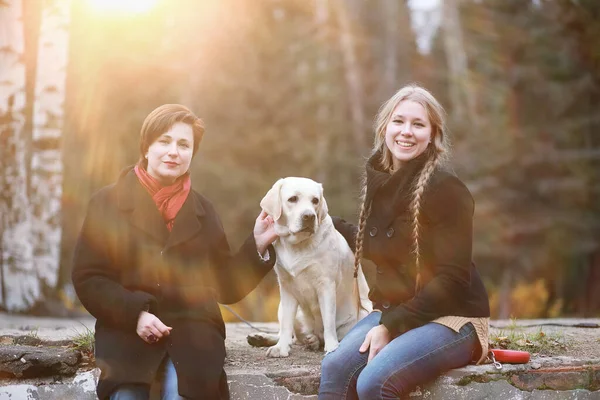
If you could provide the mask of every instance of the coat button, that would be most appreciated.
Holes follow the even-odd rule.
[[[382,268],[381,267],[377,267],[376,270],[378,274],[383,274],[384,272]]]
[[[387,230],[386,235],[388,238],[392,238],[395,232],[395,231],[393,227],[391,227]]]
[[[377,235],[378,231],[377,227],[372,227],[369,232],[369,234],[371,237],[375,237]]]
[[[383,302],[382,305],[384,309],[389,309],[390,305],[390,302],[386,300],[386,301]]]

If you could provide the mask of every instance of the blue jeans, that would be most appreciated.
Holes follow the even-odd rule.
[[[170,357],[167,357],[159,369],[157,377],[161,385],[161,400],[183,400],[184,398],[178,395],[178,384],[176,372],[174,365]],[[142,384],[126,384],[118,387],[110,396],[110,400],[148,400],[150,396],[150,387]]]
[[[395,338],[386,346],[367,365],[368,351],[361,354],[358,350],[370,328],[379,325],[381,313],[373,312],[362,320],[345,336],[336,350],[326,355],[322,362],[321,379],[318,400],[361,399],[365,400],[388,399],[397,399],[407,394],[417,386],[432,380],[446,371],[467,365],[472,358],[473,351],[476,350],[479,342],[473,325],[469,323],[462,327],[458,333],[445,326],[432,322],[409,331]]]

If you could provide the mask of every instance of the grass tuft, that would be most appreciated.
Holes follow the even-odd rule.
[[[42,339],[39,336],[39,334],[37,328],[33,329],[30,329],[27,334],[18,337],[14,339],[14,344],[32,346],[38,346],[42,343]]]
[[[94,332],[88,328],[84,326],[84,331],[79,331],[75,330],[75,335],[71,339],[73,343],[73,347],[78,350],[85,354],[90,355],[94,354],[94,347],[95,341]]]
[[[562,333],[545,333],[542,328],[535,332],[528,332],[517,326],[516,321],[512,321],[510,325],[505,330],[501,330],[496,334],[490,335],[490,343],[492,348],[526,351],[533,353],[540,353],[550,355],[556,354],[566,349],[568,345],[568,341]]]

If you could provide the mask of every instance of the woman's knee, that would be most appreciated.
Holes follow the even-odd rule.
[[[381,388],[379,384],[376,382],[369,376],[365,374],[361,374],[358,378],[357,383],[357,394],[359,399],[375,399],[378,397]]]
[[[358,377],[357,382],[357,393],[359,399],[396,399],[401,397],[406,391],[406,383],[403,376],[411,373],[404,368],[396,368],[392,365],[388,363],[381,364],[376,358],[367,365]]]
[[[348,347],[340,347],[332,352],[327,354],[324,358],[321,365],[321,375],[332,380],[347,379],[366,364],[366,358],[358,352],[358,348]]]
[[[402,384],[398,381],[392,382],[383,378],[380,374],[376,375],[371,373],[365,369],[359,376],[357,382],[357,394],[359,399],[367,399],[371,400],[378,399],[396,399],[401,397],[404,393]]]
[[[321,366],[321,375],[330,376],[334,376],[339,373],[340,370],[343,366],[343,361],[341,361],[339,356],[336,351],[327,354],[322,361]]]

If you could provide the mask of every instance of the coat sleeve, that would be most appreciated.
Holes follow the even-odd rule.
[[[349,223],[343,219],[333,215],[332,220],[336,230],[341,233],[353,252],[355,252],[356,242],[356,236],[358,229],[356,225]]]
[[[124,288],[119,282],[119,273],[109,260],[107,239],[110,234],[111,219],[105,212],[107,197],[105,192],[100,192],[92,198],[88,206],[88,210],[74,252],[72,275],[72,280],[77,294],[82,304],[97,320],[112,326],[128,331],[135,330],[140,312],[146,309],[153,309],[156,305],[156,299],[151,294],[141,291],[131,291]]]
[[[253,233],[249,235],[237,253],[232,256],[229,244],[219,217],[213,209],[212,213],[218,228],[219,235],[210,253],[210,259],[212,274],[218,302],[224,304],[232,304],[240,301],[253,290],[264,277],[274,266],[276,259],[274,247],[270,244],[268,248],[269,260],[263,261],[259,255]]]
[[[470,272],[472,260],[472,232],[474,204],[471,194],[463,183],[454,176],[440,183],[440,188],[435,188],[424,206],[427,214],[432,224],[432,232],[435,274],[426,284],[414,298],[383,314],[380,322],[387,327],[392,334],[398,335],[445,315],[445,306],[453,301],[457,294],[470,290]]]

